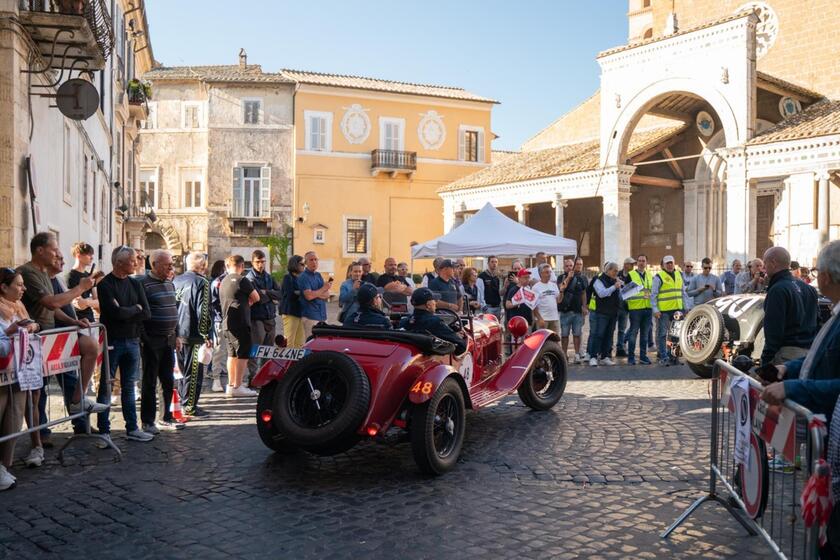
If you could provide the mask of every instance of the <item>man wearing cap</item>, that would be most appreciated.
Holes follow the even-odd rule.
[[[431,291],[440,295],[436,305],[441,308],[459,312],[462,308],[460,300],[460,293],[454,278],[455,263],[448,259],[446,259],[441,262],[437,277],[430,281],[428,287]]]
[[[625,301],[620,298],[619,308],[616,323],[617,338],[616,343],[616,357],[623,357],[627,356],[626,348],[627,344],[628,326],[629,312]],[[629,275],[637,261],[631,257],[624,258],[623,268],[617,275],[618,279],[625,285],[632,281]]]
[[[357,310],[344,319],[344,326],[381,328],[388,329],[392,328],[391,322],[381,309],[382,303],[382,297],[375,285],[368,283],[363,283],[358,290],[356,298],[359,306]]]
[[[412,315],[401,320],[400,327],[409,332],[428,334],[455,344],[455,355],[464,354],[467,348],[465,341],[448,327],[441,318],[435,315],[437,302],[433,293],[429,288],[419,288],[411,295],[411,304],[415,307]]]
[[[626,300],[629,316],[629,327],[627,336],[628,354],[628,365],[636,365],[635,351],[636,347],[636,337],[639,337],[639,363],[646,365],[652,364],[647,356],[648,338],[652,320],[652,309],[650,299],[653,281],[653,276],[650,271],[646,270],[647,256],[641,253],[636,259],[636,268],[628,273],[629,280],[642,288],[640,291]]]
[[[675,260],[673,256],[667,255],[662,259],[663,269],[653,278],[650,301],[654,316],[657,320],[657,347],[660,365],[668,366],[672,363],[679,363],[670,353],[670,351],[666,346],[666,337],[675,312],[685,310],[687,297],[685,284],[681,273],[675,267]]]

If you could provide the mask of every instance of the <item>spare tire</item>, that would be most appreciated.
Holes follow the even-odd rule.
[[[694,364],[708,364],[712,363],[720,350],[724,336],[724,322],[722,314],[715,306],[708,304],[702,304],[691,309],[685,317],[679,342],[681,351],[687,362]]]
[[[348,355],[333,351],[318,351],[307,356],[293,365],[279,383],[273,409],[279,427],[290,442],[304,447],[341,446],[343,442],[353,439],[367,413],[370,397],[370,387],[367,375],[358,363]]]

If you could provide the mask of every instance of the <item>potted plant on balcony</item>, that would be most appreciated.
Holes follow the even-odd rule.
[[[128,82],[127,87],[128,99],[130,104],[142,104],[150,99],[151,99],[151,85],[147,82],[142,82],[136,79],[133,79]]]

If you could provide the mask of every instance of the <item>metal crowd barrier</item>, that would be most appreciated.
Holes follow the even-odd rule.
[[[22,349],[21,334],[11,336],[12,350],[8,356],[0,358],[0,391],[5,390],[8,396],[7,406],[12,406],[17,398],[16,393],[23,393],[25,401],[25,413],[22,430],[0,437],[0,444],[43,429],[80,419],[84,426],[84,432],[71,435],[58,450],[57,457],[60,463],[64,465],[64,453],[68,446],[78,441],[94,439],[113,451],[115,461],[121,460],[121,451],[108,438],[91,432],[90,414],[84,411],[69,413],[68,407],[69,401],[65,397],[64,376],[74,376],[76,385],[81,382],[81,356],[78,341],[79,335],[93,336],[97,341],[99,350],[95,367],[99,369],[100,378],[107,381],[104,385],[109,404],[111,396],[111,385],[109,377],[108,346],[106,327],[99,323],[92,323],[90,328],[74,327],[55,328],[31,334],[23,363],[17,358]],[[37,391],[45,391],[47,400],[45,410],[48,420],[40,419],[39,424],[32,426],[33,413],[40,404],[32,398]],[[32,373],[27,376],[21,370],[21,366],[29,371],[41,371],[42,387],[28,387],[38,384]],[[81,399],[87,398],[87,387],[80,387]],[[40,356],[40,367],[30,365]],[[97,391],[101,383],[96,383]]]
[[[769,405],[760,398],[762,387],[760,383],[722,360],[717,360],[711,387],[712,412],[711,421],[711,449],[708,493],[696,500],[660,536],[665,539],[705,502],[715,502],[723,506],[752,536],[761,535],[778,559],[818,559],[819,526],[805,528],[800,503],[800,494],[817,468],[817,461],[824,456],[824,435],[822,417],[787,399],[781,406]],[[747,379],[748,393],[732,397],[730,380]],[[748,422],[749,442],[736,440],[739,424]],[[718,482],[726,489],[727,495],[718,494]],[[747,464],[741,464],[737,456],[748,456]]]

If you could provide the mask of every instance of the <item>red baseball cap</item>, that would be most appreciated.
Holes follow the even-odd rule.
[[[517,277],[530,276],[530,270],[526,268],[523,268],[519,270],[517,274]]]

